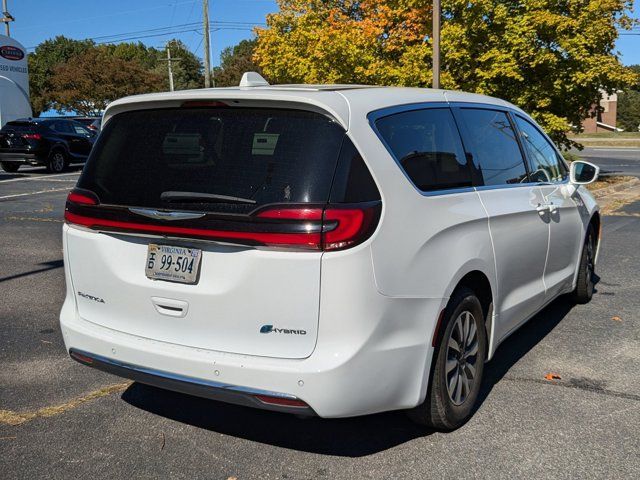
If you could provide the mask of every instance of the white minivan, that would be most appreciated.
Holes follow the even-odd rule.
[[[567,165],[551,141],[524,111],[500,99],[454,91],[341,85],[268,85],[254,74],[246,76],[241,86],[134,96],[111,103],[104,115],[103,129],[76,187],[68,196],[63,233],[67,293],[59,321],[70,357],[84,364],[150,385],[240,405],[331,418],[406,408],[418,422],[443,430],[455,429],[470,416],[479,391],[484,366],[504,339],[556,297],[569,293],[577,303],[591,299],[600,233],[599,207],[583,185],[597,179],[598,167],[582,161]]]

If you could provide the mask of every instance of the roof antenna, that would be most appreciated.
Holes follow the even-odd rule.
[[[245,72],[242,77],[239,86],[242,87],[252,87],[265,86],[269,86],[269,84],[261,75],[256,72]]]

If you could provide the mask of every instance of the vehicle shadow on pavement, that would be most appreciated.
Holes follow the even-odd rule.
[[[431,432],[412,423],[403,412],[394,412],[344,419],[299,418],[293,415],[237,406],[168,391],[134,382],[122,395],[122,399],[133,406],[166,418],[222,434],[289,449],[320,454],[351,457],[360,457],[383,451],[416,438],[427,435]]]
[[[476,411],[486,399],[495,385],[504,377],[513,366],[549,334],[565,317],[575,305],[567,297],[563,296],[556,299],[516,331],[499,346],[492,360],[485,366],[482,385],[476,407]]]
[[[218,433],[289,449],[320,454],[350,457],[360,457],[380,452],[420,437],[434,433],[411,422],[404,412],[392,412],[345,419],[300,418],[292,415],[241,407],[168,391],[134,382],[122,395],[122,399],[133,406],[166,418]],[[509,369],[556,327],[573,306],[568,300],[561,298],[553,302],[509,338],[497,351],[492,361],[487,364],[476,411],[486,399],[494,386],[502,379]]]

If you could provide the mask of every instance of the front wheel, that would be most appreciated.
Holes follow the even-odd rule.
[[[596,241],[596,236],[594,226],[589,225],[581,256],[576,283],[576,287],[572,294],[574,302],[580,304],[587,304],[592,298],[595,287],[595,255],[597,246]]]
[[[51,173],[59,173],[63,172],[67,165],[67,160],[64,152],[60,150],[53,150],[50,154],[47,163],[47,171]]]
[[[429,427],[447,431],[457,429],[471,416],[479,393],[486,356],[486,332],[482,305],[473,291],[467,288],[461,288],[451,298],[440,327],[444,332],[434,352],[435,357],[427,397],[424,403],[409,412],[410,417],[416,422]]]
[[[0,165],[4,171],[9,173],[13,173],[17,172],[20,166],[20,164],[19,163],[9,162],[0,162]]]

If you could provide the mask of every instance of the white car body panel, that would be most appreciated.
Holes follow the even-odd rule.
[[[81,293],[98,295],[104,303],[78,295],[78,313],[81,319],[112,329],[164,342],[231,353],[288,358],[304,358],[311,354],[316,343],[318,320],[318,299],[320,291],[320,252],[277,252],[209,242],[194,246],[203,250],[199,284],[189,285],[147,279],[143,268],[146,258],[149,239],[135,236],[102,234],[77,228],[69,228],[66,234],[67,245],[76,255],[69,261],[68,268]],[[274,325],[284,328],[306,331],[304,335],[267,335],[259,333],[262,325]],[[182,309],[188,310],[182,319],[171,314],[176,310],[161,308],[175,306],[176,302],[183,302]],[[162,242],[174,245],[184,244],[184,240]],[[75,258],[92,258],[91,262],[78,262]]]
[[[376,231],[361,245],[337,252],[290,252],[206,242],[166,240],[204,249],[200,284],[186,285],[148,280],[143,273],[147,244],[158,239],[95,232],[65,224],[63,233],[67,294],[60,318],[66,349],[77,349],[117,361],[182,376],[295,396],[308,404],[319,417],[344,417],[414,407],[425,399],[434,349],[431,344],[439,317],[460,280],[472,271],[485,275],[490,285],[494,315],[487,321],[489,359],[501,341],[556,296],[573,289],[586,226],[599,207],[584,186],[569,195],[567,185],[522,184],[505,188],[477,188],[424,195],[413,186],[372,128],[367,115],[380,109],[418,104],[461,102],[489,104],[526,114],[509,103],[488,97],[440,90],[400,88],[252,87],[185,91],[137,96],[114,101],[104,114],[103,126],[115,115],[130,110],[177,107],[188,101],[227,101],[239,106],[283,106],[326,113],[340,123],[362,156],[379,189],[383,206]],[[156,299],[188,303],[188,312],[179,318],[158,312]],[[305,331],[307,335],[260,335],[259,328],[267,323]],[[555,203],[557,211],[541,214],[536,208],[546,201]],[[105,300],[103,304],[78,295],[79,291]],[[114,257],[125,267],[116,272],[111,266]]]

